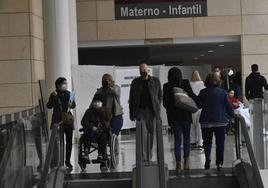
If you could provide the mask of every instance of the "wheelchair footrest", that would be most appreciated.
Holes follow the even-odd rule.
[[[106,163],[107,161],[107,159],[94,159],[90,161],[94,164],[102,163]]]
[[[97,159],[93,159],[92,162],[93,164],[97,164],[103,162]]]
[[[91,164],[91,162],[88,158],[82,157],[79,161],[78,163],[80,164],[84,163],[82,164]]]

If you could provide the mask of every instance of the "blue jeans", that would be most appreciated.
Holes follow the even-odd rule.
[[[213,136],[213,133],[215,133],[216,141],[216,165],[223,165],[224,157],[224,149],[225,135],[225,131],[226,127],[224,126],[220,127],[204,128],[202,128],[202,134],[204,150],[206,158],[206,161],[211,160],[211,152]]]
[[[118,135],[119,135],[120,132],[123,125],[123,115],[117,115],[119,116],[114,116],[111,120],[111,125],[112,133]]]
[[[181,146],[182,134],[183,136],[183,146],[184,158],[185,158],[189,157],[190,153],[190,137],[191,123],[186,121],[180,121],[182,122],[177,122],[172,125],[173,130],[174,134],[175,142],[175,146],[174,148],[176,161],[181,161]]]

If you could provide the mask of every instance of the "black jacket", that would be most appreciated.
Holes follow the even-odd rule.
[[[52,122],[52,126],[54,123],[58,123],[62,121],[62,111],[65,112],[67,112],[69,103],[70,96],[70,92],[68,91],[62,92],[58,91],[57,93],[58,93],[56,97],[52,92],[51,94],[48,101],[47,106],[47,108],[52,109],[53,107]],[[73,105],[69,108],[73,108],[72,109],[76,107],[75,101],[71,104]],[[62,105],[62,110],[61,112],[60,101]]]
[[[256,98],[263,98],[263,87],[266,90],[268,90],[268,85],[266,80],[264,76],[260,75],[260,73],[256,72],[257,73],[252,72],[246,79],[245,86],[245,95],[248,100]]]
[[[81,125],[82,125],[84,131],[87,132],[91,132],[93,127],[95,126],[96,128],[98,125],[99,122],[104,130],[108,130],[110,129],[110,125],[111,115],[104,107],[97,109],[92,108],[94,107],[89,107],[89,109],[87,109],[81,121]]]
[[[171,127],[175,122],[181,121],[185,121],[192,122],[192,114],[181,109],[177,107],[175,107],[173,87],[180,87],[186,91],[191,98],[196,102],[198,102],[198,100],[197,96],[193,93],[189,80],[183,80],[181,86],[178,85],[180,84],[173,84],[169,82],[163,85],[163,104],[165,108],[167,113],[168,123]]]
[[[129,108],[130,118],[131,120],[135,120],[137,117],[137,115],[140,103],[142,87],[143,86],[141,77],[134,79],[131,84],[129,99]],[[162,95],[161,85],[159,79],[155,77],[150,77],[148,83],[148,85],[150,93],[151,96],[150,96],[152,104],[153,111],[156,118],[160,118],[161,103]]]

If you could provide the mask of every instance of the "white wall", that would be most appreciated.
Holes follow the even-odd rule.
[[[83,115],[85,111],[88,107],[96,91],[101,85],[101,78],[103,74],[107,73],[111,74],[115,79],[115,70],[126,69],[137,69],[137,67],[124,67],[102,66],[96,66],[86,65],[88,66],[73,65],[72,68],[73,84],[74,90],[76,94],[76,101],[77,105],[76,110],[76,116],[78,127],[80,127],[80,122]],[[203,65],[201,66],[178,66],[181,70],[183,74],[183,78],[190,79],[193,70],[198,70],[200,73],[203,79],[205,79],[205,76],[211,71],[211,67],[208,65]],[[157,66],[152,66],[152,74],[157,77],[158,77],[162,85],[167,82],[168,69],[172,68],[167,66],[161,65]],[[163,125],[167,125],[166,111],[162,106],[161,115],[163,121]],[[128,99],[122,97],[121,102],[123,104],[128,104]],[[128,114],[126,114],[125,118],[128,118]],[[128,122],[127,120],[124,122]],[[124,105],[127,106],[129,105]]]
[[[76,108],[76,118],[77,126],[76,130],[78,130],[81,125],[80,124],[82,118],[84,114],[84,113],[89,106],[96,91],[101,85],[101,79],[103,74],[108,73],[112,75],[113,75],[114,71],[114,67],[110,66],[90,66],[72,65],[73,89],[74,88],[77,107]]]

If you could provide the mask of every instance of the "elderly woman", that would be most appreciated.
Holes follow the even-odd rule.
[[[206,79],[205,84],[206,88],[200,91],[199,98],[202,104],[202,110],[200,118],[200,122],[202,130],[203,143],[205,154],[206,159],[205,166],[205,170],[210,169],[211,155],[211,151],[213,136],[215,133],[216,141],[216,160],[217,170],[220,171],[222,167],[224,160],[224,151],[225,133],[225,129],[228,123],[228,115],[233,117],[234,112],[232,107],[228,99],[228,96],[226,91],[220,87],[222,82],[220,78],[217,74],[209,74]]]

